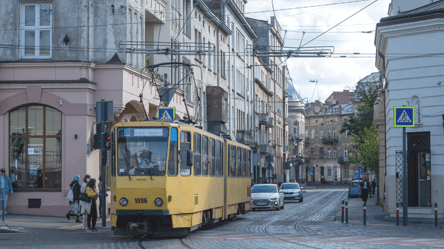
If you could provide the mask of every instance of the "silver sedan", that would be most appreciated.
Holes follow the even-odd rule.
[[[283,192],[279,190],[276,184],[255,184],[251,190],[251,210],[262,209],[269,209],[273,210],[273,209],[277,210],[284,209],[284,196]]]
[[[303,195],[302,191],[303,187],[299,187],[301,186],[297,183],[283,183],[280,188],[284,193],[284,199],[287,200],[299,200],[299,202],[303,202]]]

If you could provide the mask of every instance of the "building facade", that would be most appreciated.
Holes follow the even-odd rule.
[[[318,101],[307,104],[305,110],[306,114],[305,121],[305,159],[308,165],[306,171],[306,179],[310,182],[319,182],[323,178],[329,182],[349,182],[354,176],[354,170],[358,168],[357,165],[349,163],[350,151],[353,147],[353,138],[346,132],[342,134],[339,133],[343,123],[353,114],[353,104],[335,104],[339,101],[329,98],[329,104],[327,101],[325,104]],[[351,92],[347,91],[349,98],[346,102],[351,102],[353,96]]]
[[[433,206],[437,203],[438,207],[442,207],[444,203],[442,192],[444,185],[444,168],[442,151],[443,129],[442,92],[443,68],[443,60],[435,55],[442,53],[443,49],[442,42],[444,35],[443,1],[397,1],[393,0],[389,9],[389,16],[382,19],[377,25],[375,42],[376,48],[376,66],[384,78],[384,89],[378,104],[378,112],[375,112],[375,119],[379,120],[376,124],[384,147],[380,153],[380,166],[385,167],[384,176],[380,178],[384,183],[385,210],[391,216],[395,216],[397,203],[409,206],[409,218],[433,218]],[[402,129],[394,127],[394,106],[415,106],[415,127],[406,128],[407,136],[407,154],[408,200],[404,200],[398,190],[403,188],[401,176],[405,175],[401,170],[403,165],[398,162],[400,158],[402,162]]]

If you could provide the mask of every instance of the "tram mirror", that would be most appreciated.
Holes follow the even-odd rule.
[[[194,154],[192,150],[187,150],[187,166],[193,166],[194,162]]]

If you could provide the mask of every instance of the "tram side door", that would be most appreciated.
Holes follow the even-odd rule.
[[[179,165],[180,169],[180,177],[178,180],[178,192],[180,197],[183,202],[180,206],[187,207],[194,207],[193,202],[192,204],[194,194],[194,190],[192,182],[192,167],[190,164],[190,154],[192,150],[192,132],[185,130],[181,130],[179,139],[180,143],[179,151],[180,163]]]

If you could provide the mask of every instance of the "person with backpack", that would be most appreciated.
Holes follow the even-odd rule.
[[[71,209],[66,216],[69,222],[71,216],[76,216],[76,221],[74,222],[80,222],[79,217],[79,209],[80,207],[79,200],[81,188],[79,182],[79,176],[75,176],[72,181],[70,185],[72,193],[68,193],[69,200],[72,207]]]
[[[87,213],[85,207],[89,205],[90,204],[81,200],[80,201],[80,207],[81,205],[80,211],[81,209],[80,214],[84,215],[83,216],[82,230],[85,229],[87,229]],[[85,193],[87,185],[87,184],[89,181],[91,176],[87,174],[84,177],[83,181],[81,184],[80,194]]]

